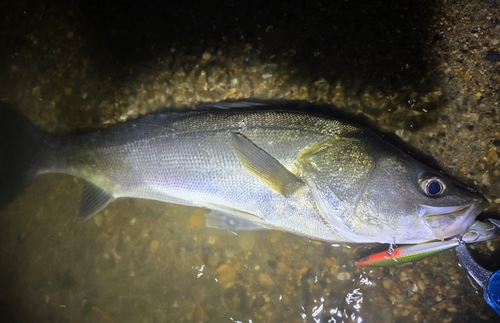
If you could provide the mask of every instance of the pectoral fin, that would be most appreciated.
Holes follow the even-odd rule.
[[[99,187],[87,182],[84,187],[80,204],[77,217],[83,221],[87,220],[102,210],[110,203],[116,199],[113,196]]]
[[[304,183],[303,181],[297,177],[279,162],[265,151],[260,148],[242,134],[232,132],[232,145],[240,162],[241,162],[243,166],[260,180],[265,183],[274,190],[285,196],[289,196]]]

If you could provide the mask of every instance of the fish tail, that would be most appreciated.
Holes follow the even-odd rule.
[[[49,144],[50,135],[42,131],[33,124],[24,116],[19,112],[12,108],[6,103],[0,101],[0,208],[4,207],[26,188],[40,171],[45,159]]]

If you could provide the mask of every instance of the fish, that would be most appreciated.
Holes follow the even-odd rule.
[[[314,113],[315,104],[291,102],[225,103],[202,104],[197,111],[157,113],[84,133],[58,136],[41,131],[19,112],[3,101],[0,106],[0,205],[7,205],[38,175],[50,172],[70,174],[85,179],[77,217],[86,221],[116,199],[124,197],[147,199],[204,208],[207,226],[228,230],[279,230],[315,240],[334,242],[412,244],[445,239],[461,234],[472,224],[475,218],[488,204],[483,196],[465,188],[443,174],[416,161],[368,129],[330,116]]]
[[[497,221],[493,219],[488,219],[490,222],[475,221],[464,233],[448,240],[431,242],[413,245],[408,245],[396,248],[392,250],[381,252],[364,257],[356,263],[358,267],[371,267],[390,266],[402,264],[415,261],[441,253],[445,251],[456,247],[462,244],[467,244],[485,241],[496,238],[499,234],[499,230],[497,226],[490,221]]]

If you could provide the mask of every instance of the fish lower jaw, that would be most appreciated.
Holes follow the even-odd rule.
[[[422,220],[431,231],[434,236],[439,240],[444,240],[448,238],[456,236],[466,231],[473,222],[476,216],[477,204],[471,203],[470,205],[454,207],[439,208],[427,207],[427,211],[422,216]],[[447,209],[450,212],[442,212]]]

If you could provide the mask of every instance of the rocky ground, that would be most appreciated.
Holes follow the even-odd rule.
[[[499,127],[500,63],[500,10],[495,1],[407,1],[374,3],[370,1],[282,2],[185,1],[180,3],[117,1],[25,1],[1,5],[0,98],[14,106],[46,131],[62,134],[124,121],[153,111],[195,107],[197,103],[242,98],[301,100],[331,104],[362,124],[402,139],[399,143],[413,154],[485,194],[492,203],[485,216],[498,216],[500,204]],[[41,176],[13,203],[1,212],[0,223],[0,295],[22,322],[384,322],[495,322],[499,319],[470,284],[452,251],[408,265],[366,270],[356,268],[354,263],[370,246],[347,246],[308,241],[293,235],[276,232],[241,233],[237,235],[205,228],[202,210],[122,198],[85,224],[70,217],[75,211],[82,182],[68,176],[49,174]],[[498,240],[476,245],[487,266],[498,268]]]

